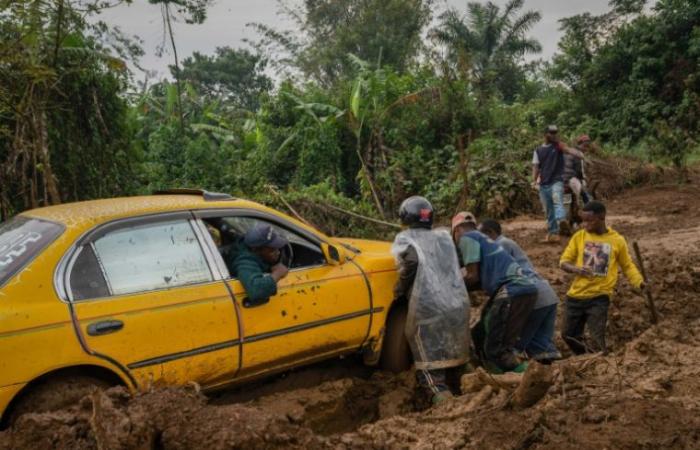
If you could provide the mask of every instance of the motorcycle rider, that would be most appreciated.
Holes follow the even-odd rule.
[[[469,358],[470,339],[469,326],[469,299],[460,271],[457,253],[447,230],[432,230],[434,211],[429,201],[419,196],[406,198],[400,207],[399,214],[404,230],[397,234],[391,250],[399,265],[399,279],[395,287],[396,299],[405,298],[409,304],[405,331],[414,360],[418,385],[429,392],[435,405],[453,396],[448,385],[448,372],[463,369]]]

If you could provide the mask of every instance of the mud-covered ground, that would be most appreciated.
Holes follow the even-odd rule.
[[[610,309],[608,336],[613,351],[608,356],[590,355],[557,361],[547,372],[550,386],[543,398],[531,407],[518,406],[513,388],[497,382],[466,387],[470,391],[450,402],[426,409],[415,397],[412,374],[390,375],[363,368],[355,358],[332,361],[284,375],[277,379],[207,397],[190,388],[158,390],[131,398],[121,387],[90,395],[74,408],[52,413],[23,415],[12,429],[0,433],[0,450],[50,448],[92,449],[289,448],[448,448],[507,449],[700,448],[700,191],[696,182],[687,186],[661,185],[627,191],[608,203],[610,225],[641,246],[661,322],[652,327],[644,299],[622,279]],[[506,224],[506,233],[526,248],[535,264],[563,297],[570,278],[556,268],[563,245],[543,244],[542,221],[536,218],[521,217]]]

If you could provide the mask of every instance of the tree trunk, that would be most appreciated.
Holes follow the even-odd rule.
[[[458,171],[460,172],[456,175],[457,179],[462,178],[462,189],[460,190],[460,194],[457,205],[460,210],[466,208],[469,197],[468,165],[469,161],[467,150],[472,140],[472,133],[470,129],[467,138],[466,146],[464,140],[464,135],[460,134],[457,139],[457,148],[459,156],[459,166]]]
[[[176,81],[177,97],[177,102],[181,131],[184,131],[184,114],[182,106],[182,101],[181,82],[179,61],[171,21],[169,6],[167,2],[164,5],[163,13],[165,17],[168,32],[170,39],[174,57],[175,69],[174,73]]]
[[[50,155],[48,141],[48,134],[46,114],[45,110],[42,106],[40,111],[33,110],[33,114],[35,130],[35,151],[39,154],[39,159],[42,165],[42,172],[45,191],[44,196],[44,203],[48,205],[56,204],[60,204],[61,200],[56,179],[53,172],[50,160]],[[37,171],[36,164],[33,169]]]

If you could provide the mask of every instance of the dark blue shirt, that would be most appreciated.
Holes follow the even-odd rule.
[[[479,274],[481,286],[489,296],[493,296],[501,286],[505,286],[508,296],[514,296],[537,293],[537,288],[513,257],[508,254],[501,246],[479,231],[470,231],[462,235],[459,242],[459,246],[463,260],[464,265],[479,262]]]
[[[544,144],[536,149],[533,156],[533,164],[539,164],[540,184],[543,185],[550,185],[558,181],[563,181],[564,167],[564,155],[563,151],[559,150],[555,144]]]

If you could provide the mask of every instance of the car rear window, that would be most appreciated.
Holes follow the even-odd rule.
[[[10,220],[0,224],[0,286],[2,286],[12,277],[24,267],[49,244],[63,232],[63,226],[55,223],[24,216],[16,216]]]

